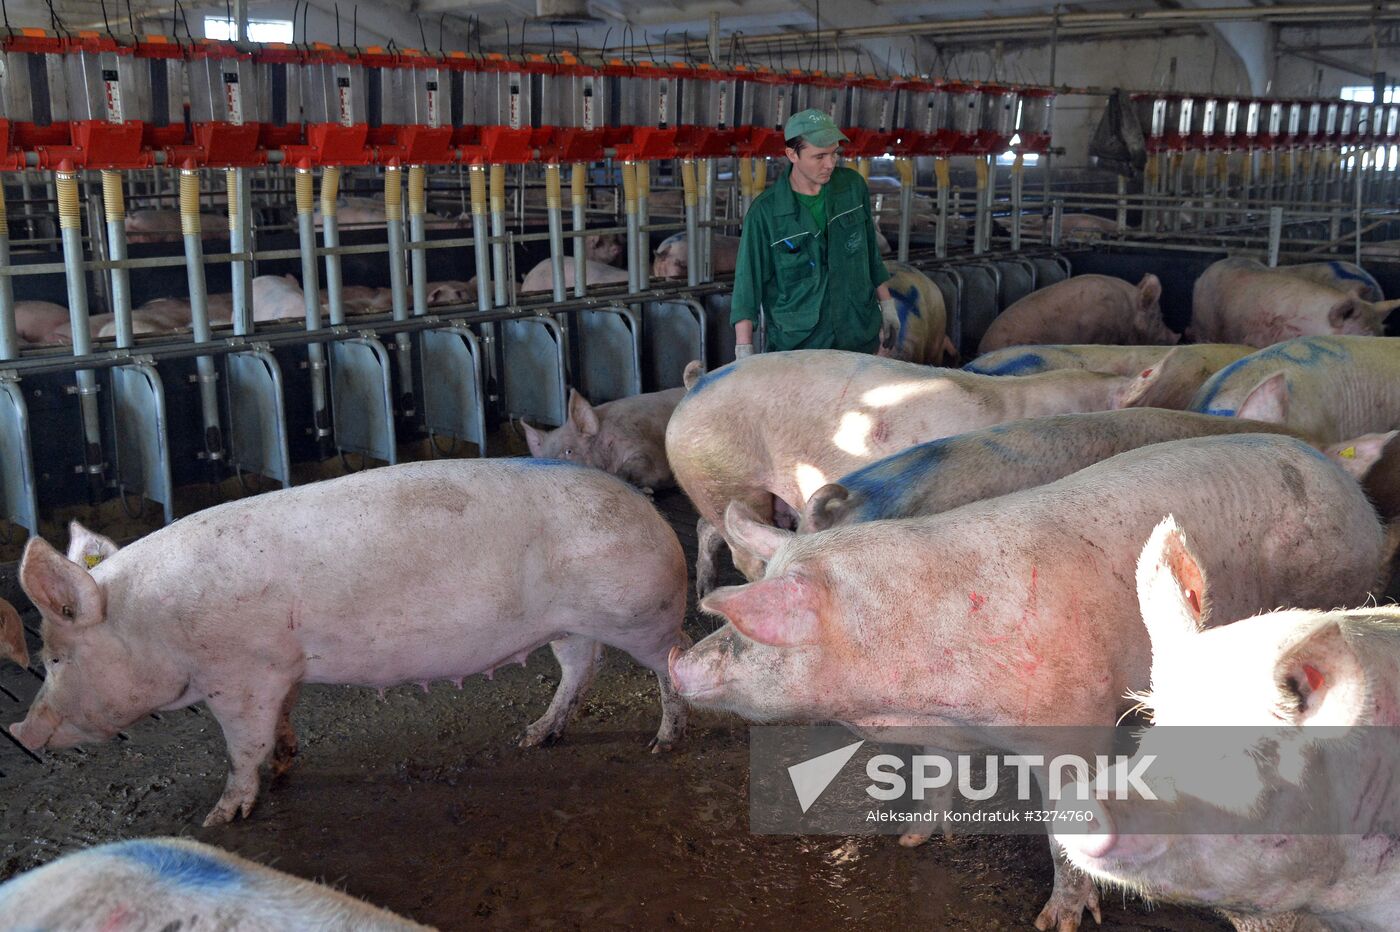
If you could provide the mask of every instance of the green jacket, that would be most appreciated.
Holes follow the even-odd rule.
[[[758,321],[760,305],[767,314],[767,349],[773,351],[820,348],[873,352],[878,346],[881,317],[874,289],[890,277],[880,256],[867,185],[858,172],[838,166],[826,186],[827,230],[818,231],[809,212],[799,203],[789,183],[790,169],[755,199],[744,219],[732,302],[731,325],[743,320]]]

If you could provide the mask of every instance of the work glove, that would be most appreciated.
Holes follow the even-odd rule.
[[[753,354],[753,345],[751,343],[735,344],[735,361],[749,357]]]

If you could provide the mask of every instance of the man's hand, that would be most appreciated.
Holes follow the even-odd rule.
[[[750,343],[740,343],[735,345],[735,361],[749,357],[753,354],[753,345]]]

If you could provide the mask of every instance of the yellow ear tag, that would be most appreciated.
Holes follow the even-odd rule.
[[[1340,450],[1339,457],[1346,459],[1354,459],[1356,456],[1356,448],[1353,446]]]
[[[84,557],[86,568],[90,570],[100,563],[103,558],[97,554],[85,554]]]

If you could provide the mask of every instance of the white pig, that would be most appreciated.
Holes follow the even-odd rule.
[[[128,242],[135,243],[170,242],[180,241],[183,236],[180,211],[172,209],[136,210],[127,214],[124,223]],[[201,213],[199,217],[201,238],[215,238],[228,236],[228,215]]]
[[[651,275],[657,278],[669,278],[686,279],[688,274],[688,236],[683,231],[671,235],[657,247],[654,254]],[[712,272],[717,276],[734,273],[740,241],[739,237],[714,234],[711,255]]]
[[[673,531],[645,498],[615,477],[570,464],[537,460],[453,460],[397,465],[230,502],[191,515],[119,551],[75,526],[68,558],[40,538],[30,539],[20,569],[20,582],[43,616],[44,656],[49,672],[25,719],[10,729],[32,751],[104,740],[151,712],[205,702],[223,729],[232,767],[223,793],[204,824],[221,824],[251,812],[259,790],[259,766],[271,756],[275,773],[287,770],[297,747],[288,714],[303,681],[384,687],[485,673],[550,643],[563,673],[550,709],[525,731],[524,746],[557,738],[590,684],[604,643],[628,652],[660,679],[664,719],[652,746],[668,748],[683,729],[682,712],[665,676],[666,651],[688,640],[680,629],[686,602],[685,559]],[[111,553],[88,571],[83,558],[90,551]]]
[[[64,341],[54,333],[69,325],[70,317],[68,309],[52,302],[33,300],[22,300],[15,303],[16,326],[19,339],[24,343],[38,345],[62,342],[71,342],[71,330],[66,331],[69,337]]]
[[[1400,428],[1400,338],[1342,336],[1306,337],[1274,345],[1239,360],[1207,379],[1191,402],[1190,409],[1201,413],[1257,419],[1285,425],[1320,440],[1335,443],[1354,436]]]
[[[29,657],[21,618],[13,605],[6,600],[0,598],[0,662],[8,658],[23,668],[29,665]]]
[[[1015,421],[920,444],[864,467],[816,491],[807,501],[798,531],[806,533],[853,523],[939,513],[966,504],[1045,484],[1128,450],[1173,440],[1234,433],[1282,433],[1288,429],[1270,423],[1148,408],[1049,416]],[[1348,471],[1369,467],[1374,460],[1358,464],[1355,455],[1338,461]]]
[[[885,283],[894,302],[894,314],[886,314],[882,322],[878,355],[905,361],[929,365],[939,365],[956,360],[958,353],[947,333],[947,317],[942,292],[929,278],[913,267],[900,262],[891,262],[886,265],[892,277]]]
[[[1237,257],[1214,262],[1197,280],[1193,294],[1193,318],[1188,334],[1197,341],[1242,343],[1261,347],[1303,336],[1333,334],[1380,335],[1386,316],[1400,304],[1400,300],[1371,302],[1351,292],[1289,273],[1287,269],[1271,269],[1253,259]]]
[[[586,283],[590,287],[620,283],[625,283],[628,279],[627,272],[622,269],[586,259]],[[520,288],[520,293],[549,292],[553,290],[553,274],[550,260],[546,259],[536,265],[524,278]],[[573,256],[567,256],[563,258],[565,287],[572,290],[575,282]]]
[[[1378,932],[1400,928],[1400,867],[1396,863],[1396,729],[1400,724],[1400,610],[1394,606],[1334,611],[1281,610],[1216,628],[1215,594],[1230,584],[1196,548],[1205,543],[1168,518],[1152,533],[1138,563],[1136,578],[1140,611],[1152,644],[1151,685],[1139,696],[1155,723],[1140,740],[1139,757],[1118,766],[1138,769],[1157,801],[1146,812],[1141,797],[1082,800],[1080,793],[1061,799],[1061,808],[1091,813],[1088,830],[1056,832],[1072,863],[1101,881],[1129,886],[1153,898],[1219,907],[1242,930],[1339,929]],[[1334,817],[1334,829],[1306,832],[1302,829]]]
[[[665,445],[666,424],[685,391],[683,387],[618,399],[595,407],[575,390],[570,389],[567,422],[555,430],[544,432],[522,422],[531,456],[560,459],[604,470],[647,492],[672,487],[676,484],[666,458]]]
[[[964,728],[971,749],[1004,740],[1014,754],[1041,750],[1024,726],[1112,726],[1128,706],[1124,694],[1148,686],[1150,646],[1132,596],[1137,547],[1165,514],[1176,514],[1200,542],[1201,566],[1225,583],[1211,594],[1211,621],[1222,624],[1285,604],[1324,608],[1363,601],[1386,559],[1384,531],[1356,481],[1310,447],[1294,439],[1264,435],[1234,435],[1176,441],[1129,451],[1050,484],[926,517],[870,522],[799,537],[746,519],[736,504],[728,512],[730,538],[768,568],[760,581],[714,591],[700,606],[730,623],[669,662],[673,684],[690,701],[757,720],[838,721],[873,739],[898,728],[898,742],[944,747],[965,743],[949,731]],[[1094,884],[1070,871],[1057,853],[1054,891],[1036,927],[1074,932],[1085,907],[1099,915]],[[1087,760],[1108,747],[1078,748]]]
[[[930,367],[856,353],[828,350],[804,350],[761,354],[731,364],[696,379],[688,368],[688,391],[669,422],[666,435],[666,454],[678,482],[700,513],[697,587],[703,594],[712,586],[724,511],[731,500],[745,503],[761,521],[773,522],[776,508],[785,507],[797,515],[814,490],[856,469],[918,443],[1019,418],[1116,408],[1130,381],[1123,377],[1069,370],[1022,377],[987,376]],[[741,572],[754,579],[761,568],[735,553]]]
[[[1118,346],[1091,344],[1062,344],[1058,345],[1014,346],[984,354],[963,366],[966,371],[992,375],[1024,375],[1059,369],[1077,369],[1129,376],[1136,376],[1158,364],[1171,353],[1180,358],[1199,357],[1200,362],[1212,373],[1234,361],[1255,351],[1255,347],[1233,344],[1199,344],[1139,346]]]
[[[335,929],[344,932],[408,932],[427,928],[331,888],[263,866],[220,849],[185,838],[143,838],[109,843],[70,854],[0,885],[0,929],[213,930],[232,932],[278,929]]]
[[[1384,293],[1378,281],[1367,271],[1355,263],[1338,260],[1278,267],[1280,271],[1333,287],[1344,292],[1349,291],[1368,301],[1378,302],[1384,300]]]
[[[1161,285],[1156,276],[1149,273],[1135,286],[1118,278],[1102,275],[1080,275],[1049,285],[1016,301],[994,319],[981,341],[978,352],[985,353],[1009,346],[1036,344],[1147,344],[1174,345],[1181,337],[1164,325],[1160,307]]]

